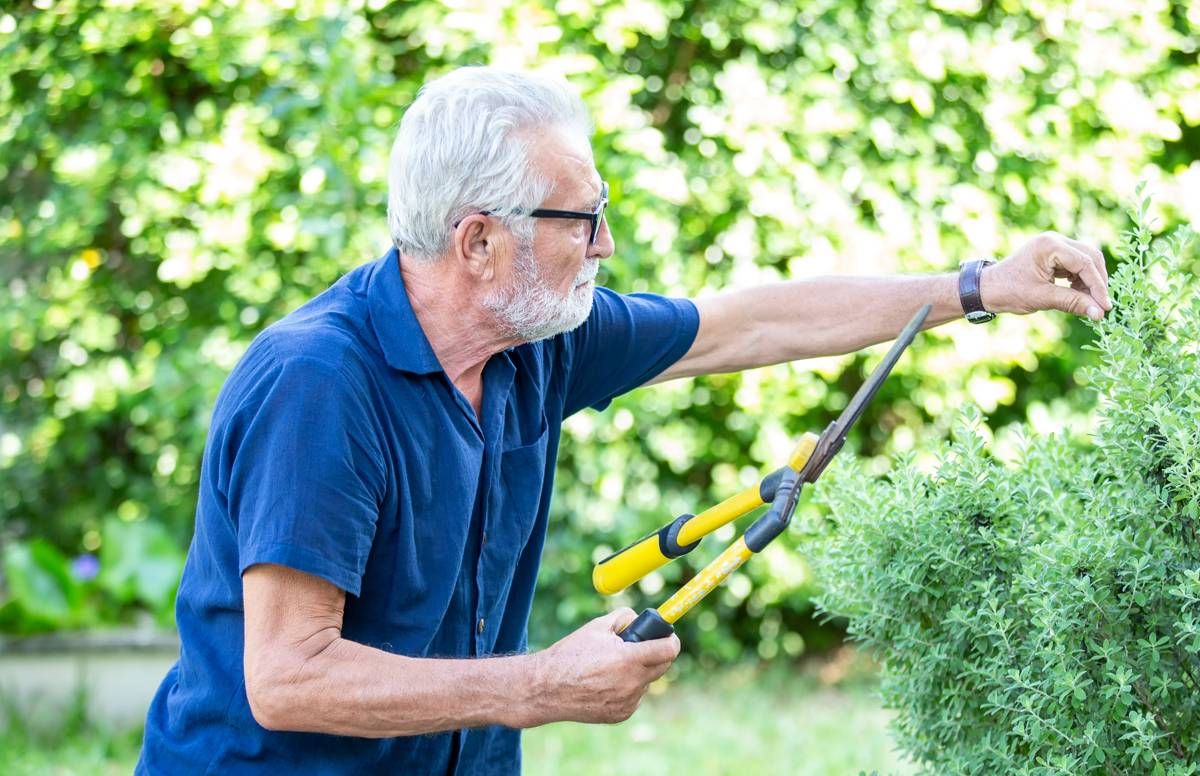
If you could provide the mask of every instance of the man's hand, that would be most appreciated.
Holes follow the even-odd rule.
[[[678,636],[637,643],[626,643],[618,635],[636,616],[634,610],[623,608],[591,621],[545,650],[530,656],[536,660],[534,672],[540,719],[522,720],[524,727],[555,721],[600,722],[613,723],[628,719],[637,708],[650,683],[665,673],[680,652]]]
[[[992,312],[1025,314],[1042,310],[1054,309],[1099,321],[1112,306],[1108,293],[1108,277],[1103,255],[1097,247],[1047,231],[1030,240],[1005,260],[984,270],[981,281],[981,300],[985,309]],[[1070,287],[1055,284],[1055,279],[1069,279]]]

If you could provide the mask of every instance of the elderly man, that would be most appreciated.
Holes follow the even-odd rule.
[[[597,268],[615,249],[604,215],[608,191],[591,157],[589,120],[578,98],[558,80],[470,67],[427,84],[401,121],[390,168],[389,222],[394,247],[259,335],[231,375],[216,404],[204,458],[195,533],[179,592],[180,659],[164,680],[149,712],[139,773],[201,773],[513,773],[520,770],[519,729],[561,720],[608,722],[626,719],[679,652],[677,638],[626,644],[617,635],[634,613],[624,609],[596,619],[542,652],[527,652],[526,629],[544,537],[561,424],[570,414],[651,382],[852,351],[892,338],[922,302],[934,304],[928,324],[1053,308],[1098,319],[1109,306],[1103,257],[1091,245],[1043,234],[1000,263],[939,276],[811,279],[730,292],[695,302],[645,294],[621,295],[593,285]]]

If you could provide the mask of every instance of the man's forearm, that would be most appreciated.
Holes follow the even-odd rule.
[[[866,277],[825,277],[772,284],[722,294],[696,301],[700,316],[699,330],[690,351],[651,382],[709,373],[728,372],[810,357],[843,354],[894,338],[921,304],[934,305],[924,327],[929,328],[963,316],[956,272],[938,275]],[[1058,310],[1099,321],[1112,305],[1107,289],[1107,271],[1103,254],[1097,247],[1047,231],[1027,241],[1016,252],[983,271],[979,291],[983,308],[991,312],[1024,314],[1044,310]]]
[[[436,659],[399,656],[338,637],[314,654],[304,658],[302,644],[298,654],[272,657],[276,664],[248,673],[247,691],[256,720],[269,729],[377,738],[419,734],[494,724],[521,727],[537,724],[538,694],[533,656],[523,655],[475,659]]]
[[[242,575],[247,625],[244,658],[245,690],[254,719],[269,730],[317,732],[356,737],[394,737],[497,724],[520,729],[556,721],[613,722],[625,719],[636,709],[650,682],[662,676],[679,652],[677,637],[627,644],[617,635],[636,615],[631,609],[620,609],[593,620],[537,653],[473,659],[434,659],[399,656],[341,638],[345,593],[327,580],[284,566],[266,563],[252,566]]]
[[[724,293],[697,302],[701,319],[695,349],[655,382],[676,377],[739,370],[805,358],[844,354],[894,338],[920,306],[928,302],[934,306],[925,324],[925,329],[962,317],[963,311],[958,296],[956,274],[915,276],[849,277],[833,276],[775,283]]]
[[[963,317],[963,311],[958,296],[956,274],[917,276],[845,277],[830,276],[768,285],[746,291],[748,297],[737,305],[753,318],[749,324],[767,333],[755,357],[760,363],[777,363],[804,358],[851,353],[868,346],[895,338],[919,307],[926,303],[934,305],[923,327],[930,328]]]

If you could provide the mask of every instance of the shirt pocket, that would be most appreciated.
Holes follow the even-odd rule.
[[[500,487],[488,540],[492,541],[492,534],[496,534],[496,539],[504,539],[515,566],[516,557],[524,547],[538,514],[542,501],[542,494],[547,465],[548,427],[543,416],[540,427],[540,432],[532,442],[502,451],[500,459]]]

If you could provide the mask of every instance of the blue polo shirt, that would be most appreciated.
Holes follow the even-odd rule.
[[[346,591],[343,637],[399,655],[460,658],[526,651],[528,620],[545,533],[561,422],[583,407],[604,408],[612,398],[650,380],[680,358],[694,341],[699,317],[690,301],[645,294],[621,295],[599,287],[590,318],[575,331],[496,354],[485,365],[482,412],[478,415],[445,375],[411,308],[394,251],[358,269],[257,337],[225,383],[215,407],[203,460],[195,531],[179,590],[176,613],[181,640],[181,656],[164,679],[149,709],[139,773],[298,773],[511,774],[520,772],[519,731],[498,726],[384,740],[264,730],[249,710],[244,684],[242,572],[256,563],[279,563],[325,579]]]

